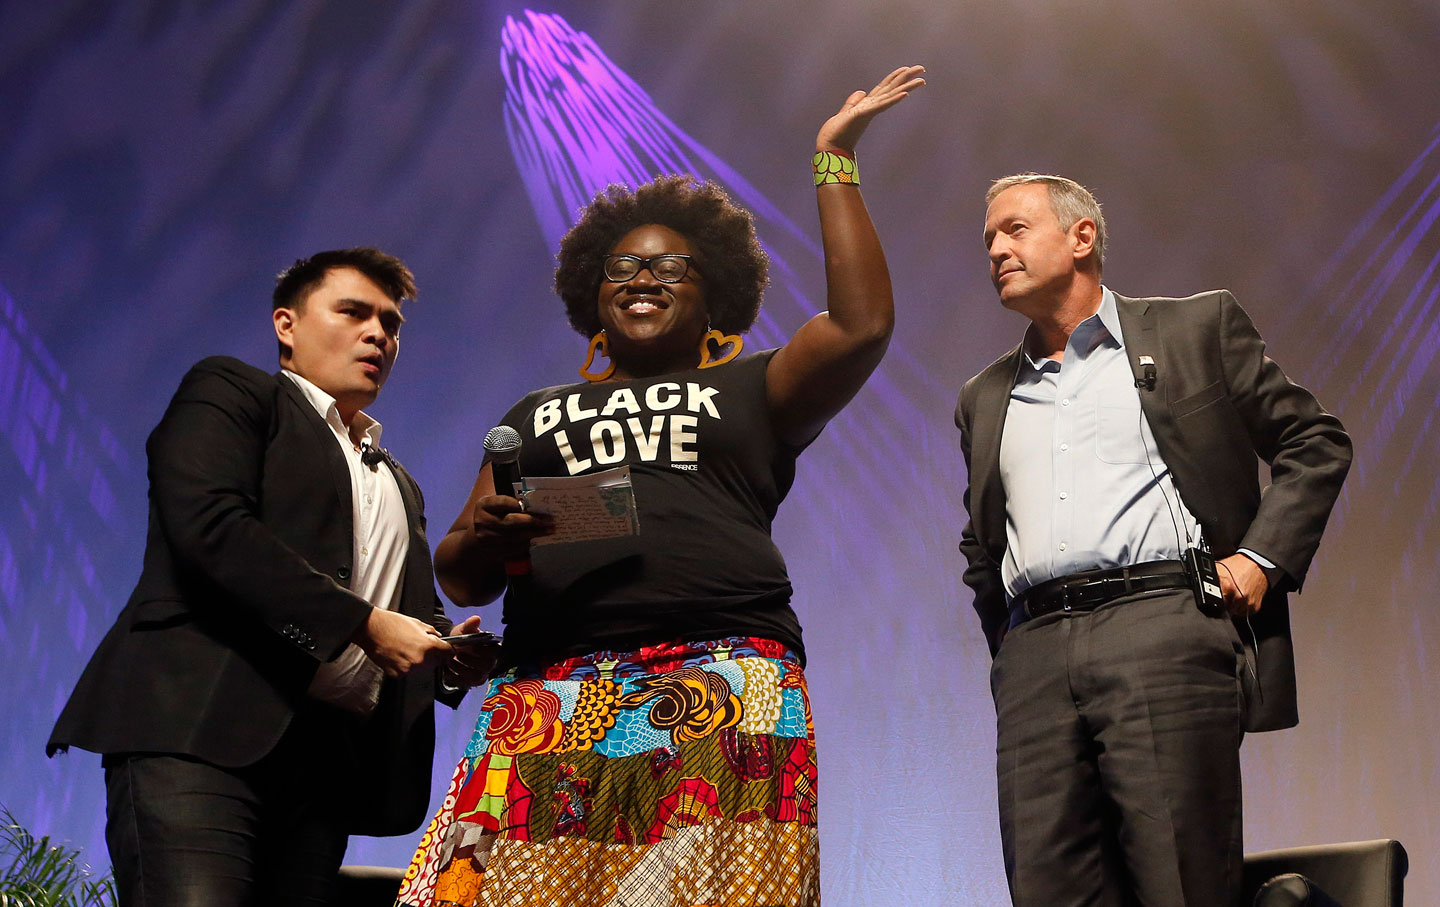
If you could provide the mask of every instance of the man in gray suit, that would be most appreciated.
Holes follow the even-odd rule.
[[[997,180],[988,191],[984,239],[1001,303],[1031,320],[1022,343],[964,385],[955,414],[970,477],[965,499],[970,518],[959,545],[968,562],[965,576],[994,658],[991,680],[997,715],[997,765],[1003,847],[1012,900],[1018,905],[1118,904],[1227,905],[1238,903],[1242,858],[1239,747],[1243,732],[1291,727],[1298,721],[1286,593],[1300,588],[1351,460],[1351,444],[1340,423],[1266,357],[1264,341],[1230,292],[1213,291],[1182,299],[1127,299],[1101,284],[1106,227],[1099,206],[1087,189],[1063,177],[1024,174]],[[1256,457],[1270,465],[1271,484],[1261,493]]]

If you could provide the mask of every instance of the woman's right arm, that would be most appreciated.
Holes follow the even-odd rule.
[[[797,448],[806,445],[853,398],[879,364],[887,348],[895,322],[892,285],[882,246],[860,193],[858,182],[816,184],[826,276],[827,310],[808,320],[770,360],[766,381],[768,402],[773,423],[780,439]],[[816,136],[816,155],[837,153],[853,161],[855,146],[871,120],[925,85],[923,66],[896,68],[869,92],[853,91],[836,114],[824,123]]]
[[[434,563],[436,576],[444,592],[456,605],[472,607],[488,604],[504,591],[506,585],[505,562],[528,559],[531,539],[552,533],[554,524],[547,516],[525,512],[514,497],[496,494],[491,466],[487,462],[481,469],[464,508],[436,549]]]

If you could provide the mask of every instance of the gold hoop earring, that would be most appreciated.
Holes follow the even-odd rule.
[[[725,364],[736,358],[742,350],[744,345],[742,337],[737,334],[726,335],[717,329],[711,329],[701,339],[701,360],[697,368],[703,369]],[[729,350],[716,358],[712,358],[711,349],[712,342],[717,352],[729,346]]]
[[[578,372],[587,381],[593,383],[604,381],[614,373],[616,366],[608,351],[608,341],[604,330],[602,329],[591,338],[585,363]],[[593,372],[589,371],[593,364],[598,349],[599,354],[609,360],[607,365],[602,372]]]

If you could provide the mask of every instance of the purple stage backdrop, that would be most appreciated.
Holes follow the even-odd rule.
[[[951,414],[959,385],[1017,341],[1025,323],[994,301],[979,235],[988,180],[1021,169],[1063,172],[1093,187],[1105,205],[1112,235],[1106,282],[1131,296],[1232,288],[1269,340],[1272,355],[1344,420],[1356,440],[1357,462],[1295,615],[1302,725],[1245,741],[1247,849],[1397,836],[1412,854],[1411,893],[1419,904],[1440,884],[1438,661],[1440,657],[1440,444],[1440,95],[1435,92],[1440,6],[1402,0],[1150,4],[1141,0],[796,4],[623,2],[354,4],[342,0],[0,4],[0,654],[7,669],[1,719],[0,801],[33,830],[71,841],[105,866],[99,757],[78,751],[46,761],[42,744],[65,696],[138,575],[145,520],[144,440],[188,365],[209,353],[274,364],[267,301],[273,273],[303,253],[374,243],[407,259],[421,283],[394,378],[376,407],[389,446],[426,488],[432,525],[449,525],[472,481],[484,432],[526,390],[572,380],[585,352],[549,288],[555,244],[579,205],[601,186],[683,171],[719,181],[751,209],[777,266],[752,349],[778,344],[824,302],[823,272],[807,163],[815,130],[847,94],[903,63],[926,63],[930,86],[877,123],[861,147],[866,196],[889,253],[900,316],[894,345],[873,381],[806,454],[777,525],[806,629],[822,775],[820,818],[824,897],[829,905],[997,904],[1005,900],[995,808],[988,657],[959,574],[964,470]],[[469,734],[479,695],[439,717],[436,800]],[[404,864],[414,837],[352,840],[349,862]]]

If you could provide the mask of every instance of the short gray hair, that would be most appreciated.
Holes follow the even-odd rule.
[[[1061,176],[1028,172],[996,179],[986,192],[985,199],[987,206],[1000,194],[1017,186],[1042,183],[1047,188],[1052,209],[1062,230],[1067,230],[1082,218],[1091,218],[1096,224],[1095,252],[1097,261],[1103,265],[1106,245],[1106,227],[1100,204],[1089,190],[1073,180]]]

